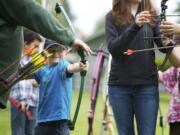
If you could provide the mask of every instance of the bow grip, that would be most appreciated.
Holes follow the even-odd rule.
[[[72,121],[70,119],[68,122],[68,126],[71,131],[73,131],[75,127]]]
[[[83,48],[79,48],[78,51],[77,50],[79,57],[80,55],[81,61],[84,65],[85,64],[87,60],[86,61],[86,56],[85,56]],[[86,75],[86,71],[81,71],[80,74],[81,76],[85,76]]]

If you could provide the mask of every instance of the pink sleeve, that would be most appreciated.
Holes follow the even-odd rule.
[[[170,92],[171,93],[173,89],[177,82],[177,69],[173,67],[171,68],[170,68],[167,70],[163,72],[162,72],[161,76],[162,74],[162,82],[164,85],[166,90]]]

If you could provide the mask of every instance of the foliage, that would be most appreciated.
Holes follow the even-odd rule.
[[[172,66],[169,61],[168,59],[164,67],[162,68],[164,69],[161,69],[161,65],[165,57],[160,56],[156,56],[156,60],[155,61],[157,65],[159,70],[163,71],[167,69]]]
[[[39,3],[41,3],[43,1],[41,0],[35,0]]]

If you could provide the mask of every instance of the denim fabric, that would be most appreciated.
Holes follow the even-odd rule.
[[[45,122],[42,124],[38,124],[36,128],[35,129],[35,135],[70,135],[69,127],[68,126],[68,122],[57,123]]]
[[[36,125],[36,120],[28,120],[24,113],[18,110],[13,106],[11,106],[11,123],[12,135],[32,135],[34,134],[34,130]],[[37,112],[35,111],[37,111],[36,107],[29,107],[29,112],[30,110],[35,118],[36,118]]]
[[[129,86],[117,86],[119,87],[113,86],[109,86],[109,93],[110,103],[112,106],[113,111],[119,135],[135,135],[134,122],[134,117],[136,118],[135,121],[136,120],[138,135],[155,135],[156,122],[157,118],[158,109],[159,103],[159,97],[158,86],[156,85],[131,85]]]

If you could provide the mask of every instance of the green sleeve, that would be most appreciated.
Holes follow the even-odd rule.
[[[75,38],[73,34],[67,30],[62,27],[55,18],[37,3],[32,0],[0,0],[0,16],[1,16],[6,20],[14,25],[18,25],[22,26],[27,27],[27,28],[39,33],[43,36],[50,39],[54,40],[59,43],[62,44],[67,45],[71,45]]]

